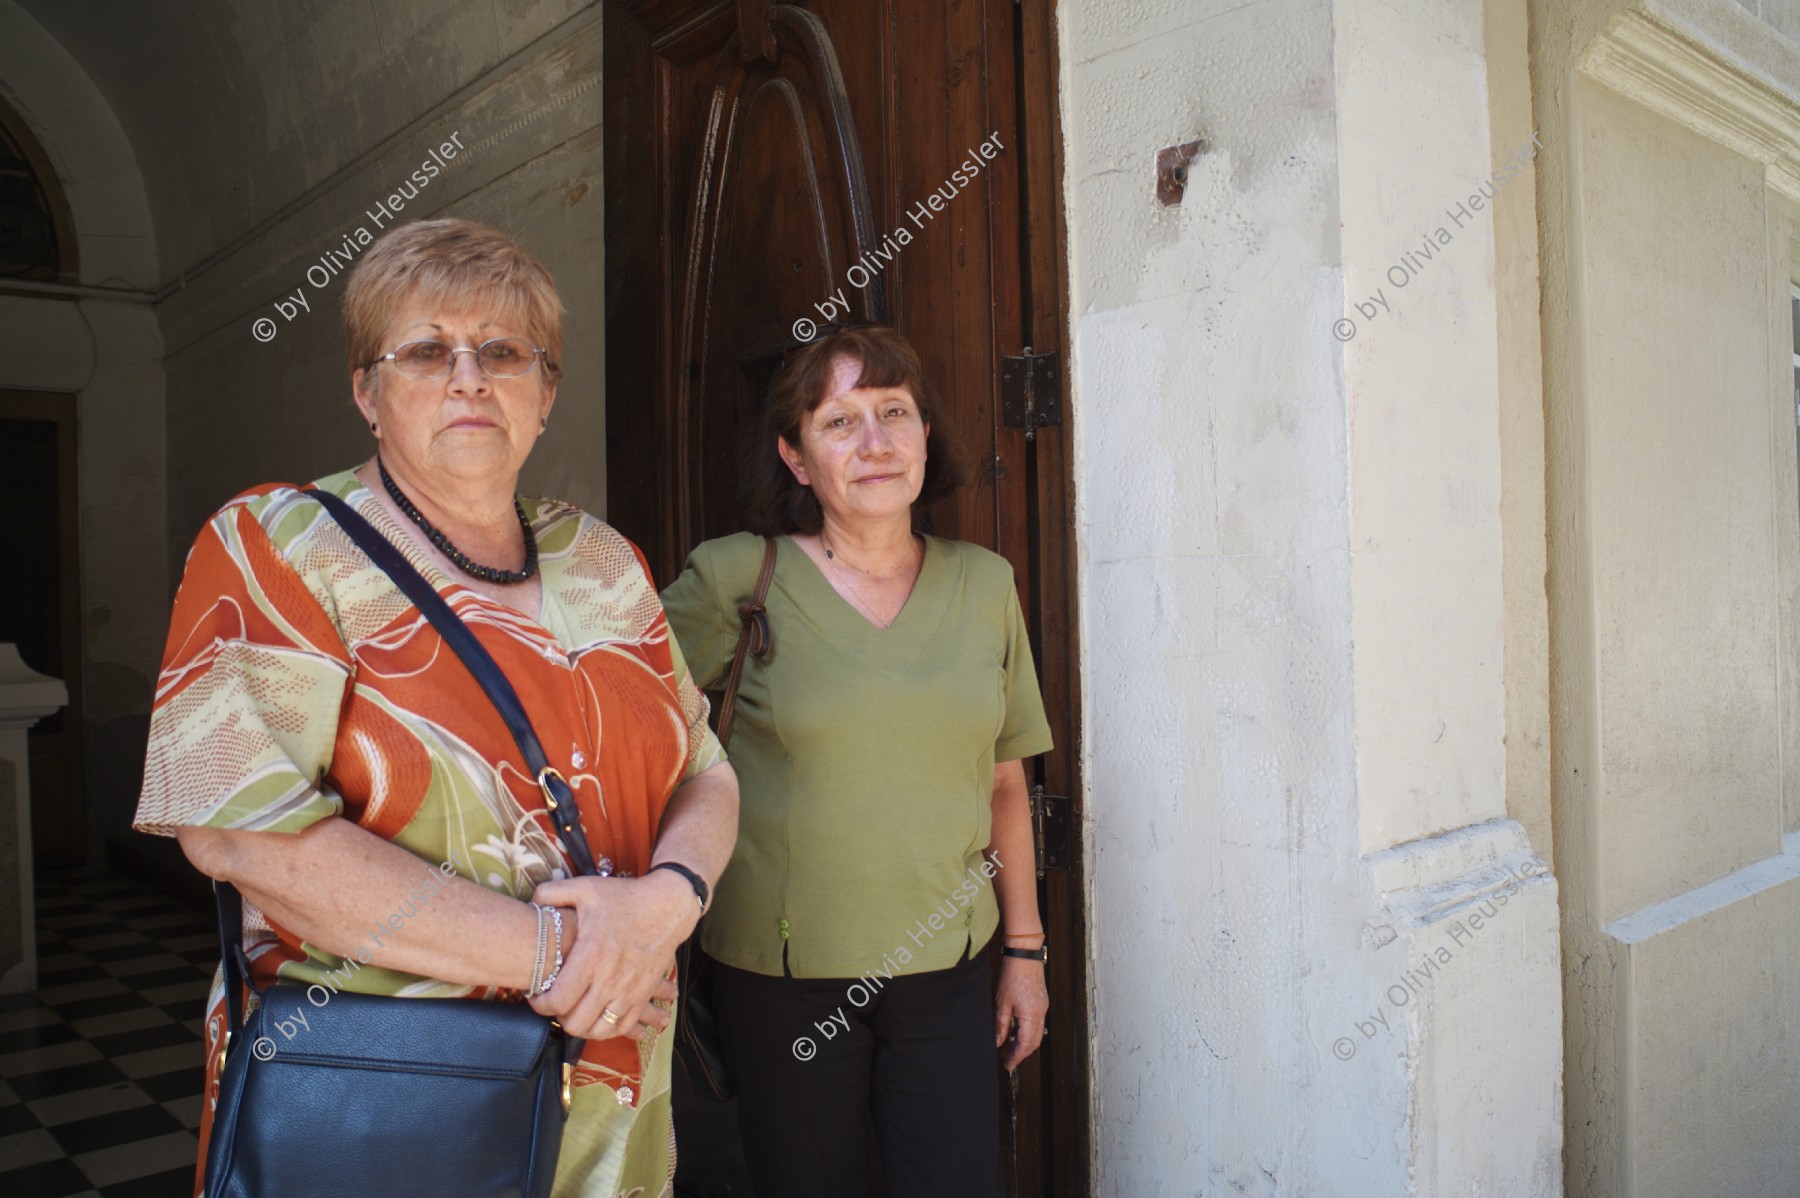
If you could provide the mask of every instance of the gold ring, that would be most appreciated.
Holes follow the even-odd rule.
[[[621,1014],[615,1012],[608,1006],[603,1010],[602,1019],[609,1024],[618,1024],[622,1018]]]

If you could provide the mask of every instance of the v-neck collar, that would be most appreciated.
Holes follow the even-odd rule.
[[[348,480],[349,489],[334,492],[387,537],[436,590],[442,593],[447,589],[460,598],[505,613],[512,621],[525,623],[550,643],[567,650],[564,639],[549,627],[558,607],[552,596],[552,571],[554,559],[539,557],[540,600],[538,612],[534,615],[494,599],[467,585],[443,569],[418,546],[354,471],[350,470],[319,480],[315,485],[326,487],[340,479]],[[537,520],[531,520],[533,535],[537,535]]]
[[[827,607],[813,610],[816,617],[826,611],[836,611],[840,618],[837,622],[852,621],[869,636],[880,639],[884,644],[895,641],[917,639],[916,627],[931,619],[930,613],[920,610],[929,600],[929,583],[941,567],[945,554],[929,535],[922,535],[924,547],[919,571],[906,601],[891,623],[885,627],[879,626],[837,591],[815,561],[788,535],[784,534],[778,539],[786,555],[799,558],[800,564],[791,574],[806,579],[805,583]]]

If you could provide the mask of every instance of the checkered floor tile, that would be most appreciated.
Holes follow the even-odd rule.
[[[42,874],[38,880],[39,989],[35,995],[0,996],[0,1194],[15,1198],[103,1195],[107,1198],[192,1198],[202,1086],[203,1004],[218,957],[216,932],[205,918],[132,881],[89,873]]]

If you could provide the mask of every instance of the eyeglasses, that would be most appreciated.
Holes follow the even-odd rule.
[[[390,361],[402,376],[415,381],[429,381],[447,378],[453,373],[456,354],[472,353],[481,371],[490,378],[514,378],[530,373],[547,350],[517,338],[495,338],[475,347],[451,347],[437,341],[425,340],[406,343],[367,364],[370,369],[385,361]]]

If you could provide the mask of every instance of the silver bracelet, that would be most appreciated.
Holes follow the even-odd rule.
[[[535,995],[541,992],[540,988],[546,956],[547,927],[548,927],[546,908],[532,901],[531,905],[537,915],[538,925],[536,956],[531,981],[527,989],[527,995]]]
[[[554,956],[554,963],[548,976],[542,980],[541,988],[534,992],[533,997],[547,993],[556,983],[564,963],[564,957],[562,948],[563,934],[563,918],[559,907],[552,906],[547,909],[554,926],[555,943]]]

